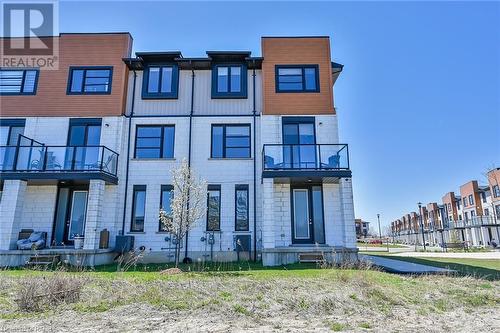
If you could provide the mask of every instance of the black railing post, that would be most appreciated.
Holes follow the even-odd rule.
[[[74,149],[73,150],[72,154],[71,169],[69,170],[73,171],[75,170],[74,165],[75,167],[76,151],[76,147],[74,146],[70,148]]]
[[[321,145],[319,144],[317,145],[318,151],[318,155],[319,159],[317,167],[318,169],[322,169],[321,164],[322,164],[321,160],[322,162],[321,155]]]
[[[101,155],[100,170],[101,171],[103,170],[103,166],[104,154],[105,147],[103,146],[99,146],[99,149],[102,149]]]
[[[47,166],[46,163],[47,165],[47,149],[44,145],[43,160],[42,167],[41,171],[45,171]]]

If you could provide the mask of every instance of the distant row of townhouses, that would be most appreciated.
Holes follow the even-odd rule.
[[[472,180],[460,186],[460,196],[450,191],[442,197],[441,203],[432,202],[421,207],[419,212],[412,212],[391,223],[391,233],[395,240],[403,243],[422,245],[425,238],[425,243],[432,246],[440,246],[461,243],[467,246],[478,247],[498,246],[500,238],[500,168],[494,168],[487,173],[488,185],[480,185],[477,180]]]
[[[0,68],[1,139],[0,144],[0,184],[2,191],[0,206],[0,265],[19,265],[30,259],[34,252],[18,249],[17,241],[33,232],[43,232],[45,247],[37,253],[57,255],[70,261],[80,254],[91,264],[112,262],[117,246],[142,252],[144,262],[173,261],[173,250],[180,241],[182,257],[194,260],[236,260],[240,255],[262,260],[265,265],[277,265],[298,261],[301,254],[319,251],[357,256],[351,176],[347,145],[340,142],[332,88],[344,66],[332,61],[329,37],[262,37],[262,57],[255,57],[246,51],[208,51],[204,57],[186,58],[179,51],[131,53],[132,39],[129,33],[103,33],[99,34],[62,34],[57,37],[60,51],[58,70],[46,70],[35,68]],[[184,239],[176,240],[159,221],[160,207],[169,212],[173,190],[171,172],[183,160],[208,183],[206,215]]]

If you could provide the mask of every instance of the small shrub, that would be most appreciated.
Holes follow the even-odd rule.
[[[34,312],[41,311],[47,307],[56,306],[63,303],[76,303],[80,298],[81,291],[85,283],[84,279],[58,274],[45,277],[27,277],[19,281],[15,300],[20,310],[28,312]]]
[[[241,314],[249,316],[251,315],[250,311],[248,310],[244,307],[238,304],[237,304],[233,306],[234,311]]]
[[[366,322],[363,322],[359,324],[359,327],[366,329],[370,329],[371,327],[371,325],[370,324]]]
[[[330,327],[332,331],[337,332],[344,331],[347,327],[347,325],[341,323],[335,322],[331,324]]]

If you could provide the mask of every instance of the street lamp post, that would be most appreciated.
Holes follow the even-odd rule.
[[[418,202],[419,212],[420,227],[421,227],[423,243],[424,251],[426,251],[425,237],[423,225],[422,214],[422,209],[421,211],[422,203],[420,202]]]
[[[380,240],[381,238],[381,234],[380,219],[380,214],[377,214],[378,223],[379,235]]]

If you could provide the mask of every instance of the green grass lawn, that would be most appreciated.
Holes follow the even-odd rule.
[[[456,258],[440,258],[406,257],[390,255],[390,256],[383,253],[366,253],[373,255],[383,256],[387,258],[400,260],[415,263],[456,270],[460,276],[471,276],[478,277],[490,280],[500,280],[500,260],[492,259],[478,259]]]

